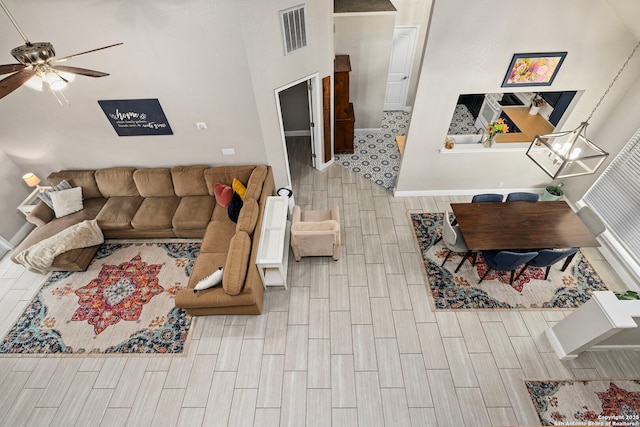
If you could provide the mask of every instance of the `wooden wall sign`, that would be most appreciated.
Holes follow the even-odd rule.
[[[161,135],[173,135],[172,130],[163,111],[158,99],[136,99],[134,100],[99,100],[98,102],[104,113],[116,132],[120,136]]]

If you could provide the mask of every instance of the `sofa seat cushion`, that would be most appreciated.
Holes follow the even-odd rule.
[[[198,257],[195,263],[188,282],[188,289],[192,290],[201,280],[221,268],[223,268],[226,262],[227,253],[201,253]]]
[[[229,243],[236,231],[236,224],[232,222],[227,218],[226,220],[210,222],[208,226],[200,248],[201,253],[223,253],[226,255],[229,250]]]
[[[169,168],[148,168],[146,169],[137,169],[132,175],[138,191],[142,197],[166,197],[175,196],[172,178]]]
[[[177,230],[205,229],[209,225],[215,202],[214,198],[208,195],[202,196],[190,196],[182,197],[172,220],[172,227]]]
[[[194,293],[193,288],[200,280],[213,272],[226,263],[227,254],[200,253],[196,261],[189,280],[188,289],[182,290],[177,293],[175,300],[176,306],[185,309],[205,309],[213,307],[225,307],[248,306],[254,305],[262,295],[250,287],[245,287],[240,294],[233,296],[228,294],[219,286]]]
[[[104,230],[124,230],[132,228],[131,222],[142,203],[144,199],[139,196],[119,196],[109,198],[100,212],[97,216],[99,227]]]
[[[217,203],[216,203],[214,207],[212,216],[211,217],[211,221],[230,221],[228,213],[228,208],[224,207]]]
[[[151,197],[145,198],[131,222],[132,227],[139,230],[163,230],[172,228],[172,220],[180,202],[180,197]]]

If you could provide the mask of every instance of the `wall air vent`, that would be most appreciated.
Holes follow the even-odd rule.
[[[281,11],[280,13],[283,32],[285,54],[291,53],[299,49],[306,47],[307,44],[305,18],[305,4]]]

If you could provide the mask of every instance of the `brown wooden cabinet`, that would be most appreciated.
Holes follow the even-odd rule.
[[[350,60],[348,55],[336,55],[334,62],[334,116],[335,122],[334,126],[335,132],[334,138],[335,152],[339,153],[343,152],[354,153],[354,135],[355,117],[353,108],[353,104],[349,102],[349,73],[351,70]]]

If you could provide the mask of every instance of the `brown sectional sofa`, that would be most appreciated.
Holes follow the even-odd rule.
[[[13,252],[13,256],[36,243],[82,221],[96,219],[106,238],[203,238],[202,245],[186,290],[182,290],[176,297],[176,306],[183,308],[191,315],[234,314],[260,314],[264,289],[255,263],[264,207],[267,198],[275,193],[272,169],[267,166],[231,166],[211,167],[202,165],[139,169],[124,167],[77,171],[68,170],[52,173],[48,178],[50,185],[56,185],[65,179],[74,187],[82,187],[84,208],[80,211],[57,219],[52,210],[41,201],[26,219],[38,226]],[[237,223],[231,221],[225,208],[215,202],[214,187],[216,182],[231,185],[234,177],[246,185],[246,195]],[[68,251],[56,257],[50,270],[79,271],[85,270],[99,248],[95,246]],[[215,271],[219,267],[224,267],[223,286],[195,293],[191,290],[199,280]]]

